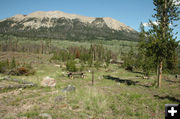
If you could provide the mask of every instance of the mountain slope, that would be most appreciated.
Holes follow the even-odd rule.
[[[114,19],[107,17],[102,18],[88,17],[72,14],[70,14],[58,11],[53,11],[45,12],[40,11],[25,15],[17,15],[0,21],[0,33],[4,34],[11,34],[19,36],[32,37],[54,38],[58,39],[69,40],[92,40],[96,39],[113,40],[113,39],[120,40],[138,40],[138,32],[122,23]]]

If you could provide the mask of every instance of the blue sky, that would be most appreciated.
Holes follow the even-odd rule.
[[[0,19],[8,18],[17,14],[28,14],[37,11],[53,11],[57,10],[62,11],[68,13],[79,14],[79,15],[95,17],[111,17],[133,28],[138,31],[139,31],[139,26],[140,22],[146,23],[151,17],[154,11],[153,10],[154,6],[153,5],[152,0],[0,0]],[[179,26],[175,30],[180,32],[180,23],[178,20],[178,24]],[[180,40],[180,33],[178,33],[178,40]]]

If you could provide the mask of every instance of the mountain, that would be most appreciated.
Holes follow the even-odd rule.
[[[82,16],[74,14],[70,14],[59,11],[50,11],[46,12],[40,11],[38,11],[27,15],[23,15],[19,14],[15,16],[2,20],[0,20],[0,34],[10,34],[18,36],[29,37],[50,38],[66,40],[92,40],[96,39],[111,40],[130,40],[137,41],[138,39],[138,32],[133,29],[130,27],[116,20],[109,17],[95,18],[97,17],[90,17]]]

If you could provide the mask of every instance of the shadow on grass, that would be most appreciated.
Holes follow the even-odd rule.
[[[113,80],[120,83],[124,83],[128,85],[128,86],[131,85],[135,85],[142,86],[147,88],[152,87],[147,85],[141,84],[139,84],[139,81],[134,81],[127,79],[123,79],[115,77],[113,77],[109,75],[103,75],[104,78],[109,80]]]
[[[102,77],[106,78],[104,79],[113,80],[117,82],[124,83],[128,85],[136,85],[136,83],[140,82],[138,81],[134,81],[126,79],[122,79],[115,77],[113,77],[109,75],[105,75]]]
[[[144,75],[144,73],[139,71],[133,71],[131,72],[139,74]]]
[[[167,96],[163,96],[155,95],[153,96],[159,99],[163,99],[161,100],[167,99],[176,103],[180,103],[180,100],[175,98],[176,97]]]
[[[180,83],[180,81],[175,81],[167,79],[163,79],[166,81],[172,83]]]

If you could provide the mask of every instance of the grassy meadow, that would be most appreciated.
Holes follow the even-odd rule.
[[[152,119],[160,119],[164,118],[165,114],[164,115],[165,104],[169,104],[180,103],[180,80],[175,78],[173,75],[169,75],[163,74],[162,87],[161,89],[155,88],[154,83],[155,85],[156,77],[153,73],[149,79],[143,79],[141,73],[135,72],[131,72],[127,71],[120,66],[116,64],[112,64],[107,68],[100,67],[99,70],[95,69],[95,79],[94,86],[92,86],[91,81],[91,68],[86,68],[84,71],[85,75],[85,79],[79,78],[71,79],[67,77],[67,70],[63,67],[64,63],[62,62],[57,63],[49,62],[52,56],[53,55],[45,54],[24,53],[20,52],[0,52],[1,60],[14,57],[17,62],[32,62],[32,66],[36,71],[34,75],[24,76],[10,76],[11,78],[20,79],[32,82],[38,85],[35,87],[29,88],[11,89],[9,90],[5,89],[0,91],[0,119],[41,119],[40,114],[45,113],[51,115],[53,119]],[[41,82],[45,76],[53,77],[56,81],[56,86],[51,88],[49,87],[42,87]],[[52,42],[58,46],[60,45],[64,46],[78,44],[85,45],[89,46],[90,43],[84,43],[64,41],[56,43],[56,41]],[[68,84],[76,86],[76,90],[73,92],[61,92]],[[7,76],[4,74],[0,74],[0,86],[5,85],[13,84],[13,82],[2,80],[1,81],[2,77]],[[56,97],[60,95],[65,97],[62,101],[55,101]],[[113,45],[114,49],[118,45],[115,40]],[[111,45],[107,46],[111,48]]]

